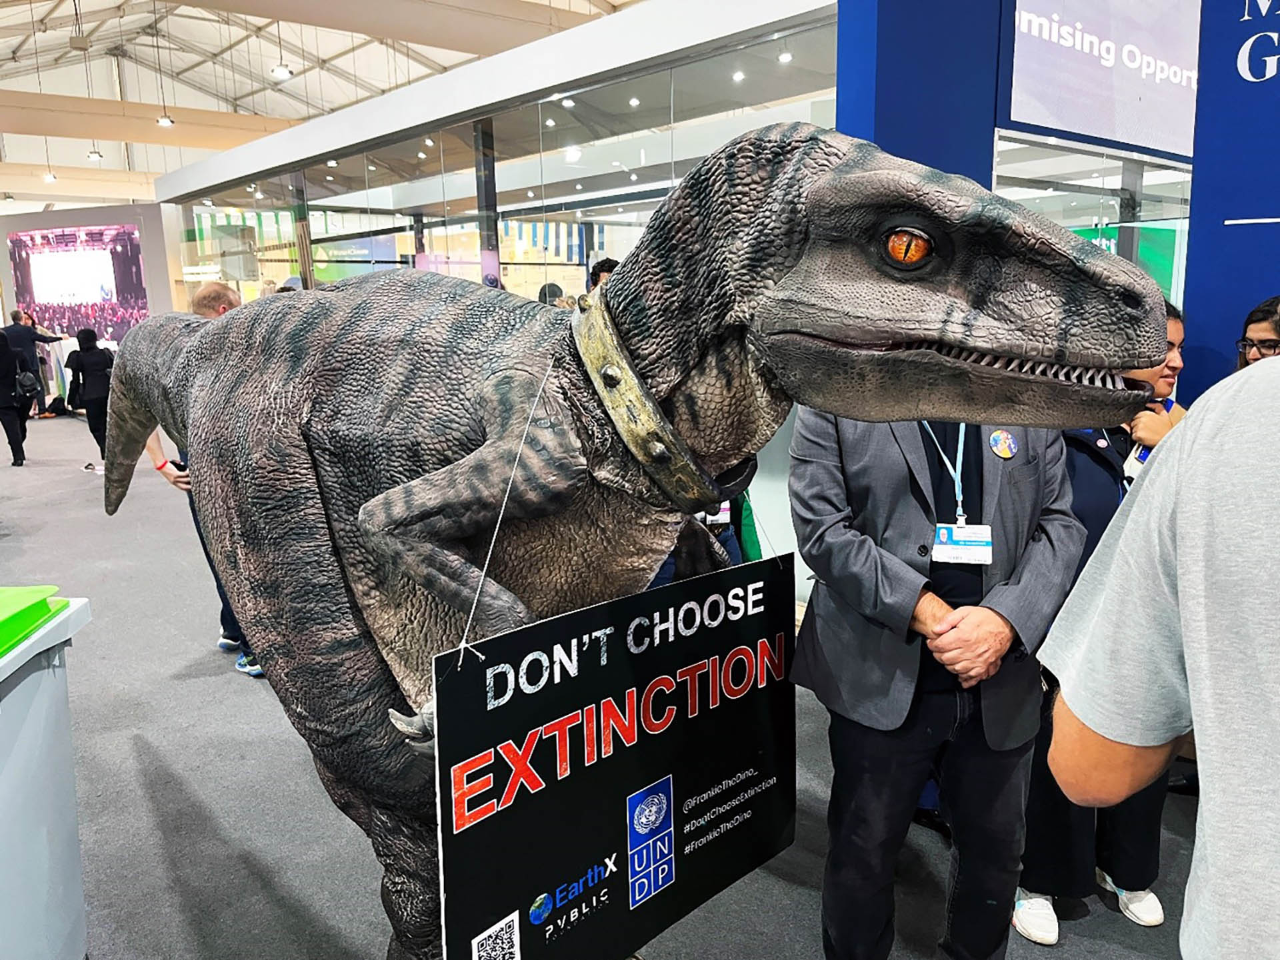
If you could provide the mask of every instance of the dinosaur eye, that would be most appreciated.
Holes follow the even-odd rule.
[[[884,249],[889,261],[896,265],[911,268],[921,266],[933,256],[934,244],[930,237],[919,230],[908,228],[898,228],[884,238]]]

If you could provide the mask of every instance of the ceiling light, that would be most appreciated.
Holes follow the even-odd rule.
[[[583,189],[583,185],[581,183],[577,183],[576,185],[575,183],[575,190],[579,190],[579,191]]]
[[[793,55],[788,51],[783,51],[778,56],[778,62],[782,64],[787,64],[793,61]]]
[[[367,167],[370,172],[376,172],[378,169],[375,165],[371,164]]]
[[[424,141],[426,146],[430,147],[435,145],[435,141],[431,137],[427,137]]]
[[[582,217],[582,212],[580,211],[576,211],[575,214],[576,219],[581,219]],[[11,197],[8,199],[12,199]]]
[[[256,200],[263,200],[265,197],[264,193],[260,191],[256,191],[254,195]]]
[[[44,174],[44,183],[51,184],[57,182],[58,178],[54,172],[50,170]]]
[[[157,124],[162,127],[169,128],[175,125],[174,119],[166,113],[157,118]]]
[[[623,213],[624,211],[624,207],[618,207],[617,210],[618,213]]]
[[[427,159],[427,155],[425,152],[419,151],[417,155],[419,160],[423,160]]]
[[[15,197],[10,193],[6,193],[5,198],[5,202],[15,202]]]
[[[331,175],[326,175],[325,180],[329,182],[333,182],[335,178]]]
[[[255,192],[257,188],[257,184],[251,184],[246,187],[246,191],[251,193]]]
[[[552,118],[548,117],[545,122],[545,124],[548,128],[552,128],[556,126],[556,121]]]
[[[576,105],[574,100],[570,98],[566,98],[561,101],[561,106],[567,109],[572,109]]]
[[[535,197],[535,192],[532,190],[528,190],[527,193],[527,197],[531,199]]]
[[[630,178],[631,181],[634,182],[638,180],[638,175],[635,173],[631,173]]]
[[[629,105],[633,108],[637,108],[640,104],[640,100],[636,97],[632,97],[629,101]]]
[[[566,162],[571,164],[576,163],[581,160],[582,154],[581,149],[575,146],[571,146],[565,149],[565,158]]]
[[[271,69],[271,76],[278,81],[284,82],[293,78],[295,74],[293,68],[282,62]]]
[[[621,162],[617,160],[613,160],[615,161],[612,161],[612,166],[621,166]]]
[[[214,202],[211,198],[206,198],[201,202],[207,207],[214,207]]]
[[[332,159],[327,161],[326,166],[330,168],[335,168],[339,166],[339,161]]]
[[[105,159],[103,154],[96,148],[88,151],[88,160],[95,162],[99,162]]]
[[[740,70],[734,72],[732,76],[732,80],[736,83],[741,82],[745,79],[745,73]]]

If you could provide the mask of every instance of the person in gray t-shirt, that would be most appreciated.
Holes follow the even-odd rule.
[[[1201,788],[1195,850],[1186,895],[1180,947],[1186,960],[1280,958],[1280,682],[1280,607],[1273,592],[1280,555],[1275,519],[1275,493],[1280,486],[1280,362],[1261,362],[1211,389],[1156,450],[1067,601],[1038,657],[1062,682],[1048,763],[1066,794],[1078,804],[1112,806],[1152,781],[1171,761],[1182,738],[1194,727]]]

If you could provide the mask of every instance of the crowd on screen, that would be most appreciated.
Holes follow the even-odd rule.
[[[39,325],[61,335],[75,336],[81,329],[92,329],[101,340],[118,342],[129,329],[145,320],[148,316],[147,301],[143,300],[105,301],[89,304],[19,304],[20,309],[33,315]]]

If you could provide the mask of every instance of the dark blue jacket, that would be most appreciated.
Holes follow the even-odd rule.
[[[1124,461],[1111,442],[1118,437],[1128,438],[1121,427],[1101,429],[1068,430],[1063,432],[1066,449],[1066,463],[1073,490],[1072,511],[1086,529],[1086,543],[1076,571],[1077,577],[1089,559],[1120,505],[1126,490],[1123,467]]]

